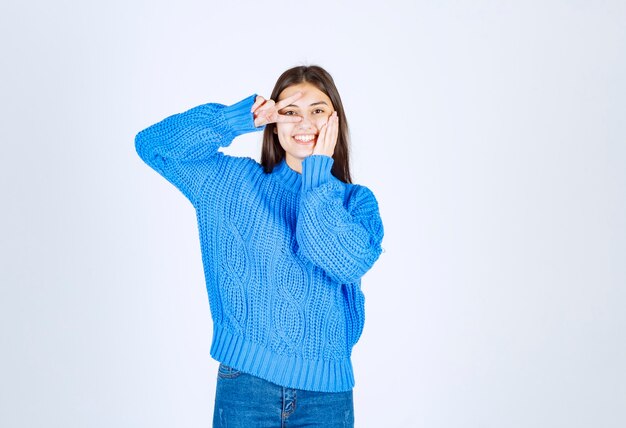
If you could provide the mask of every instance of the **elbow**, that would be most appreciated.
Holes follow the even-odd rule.
[[[315,239],[306,235],[302,229],[297,229],[296,234],[300,254],[322,270],[335,281],[346,284],[359,282],[362,277],[370,270],[382,252],[382,226],[373,233],[367,233],[361,229],[359,233],[350,233],[338,235],[331,237],[316,236]]]
[[[366,254],[362,254],[358,259],[353,260],[352,264],[352,268],[345,272],[344,279],[346,283],[353,283],[359,281],[373,266],[382,252],[380,245],[370,248]]]
[[[371,269],[382,253],[382,241],[383,233],[381,227],[374,233],[369,233],[360,240],[355,242],[350,242],[354,245],[345,245],[344,259],[345,263],[339,266],[345,266],[345,271],[343,276],[345,280],[350,280],[347,282],[355,282],[361,278]]]
[[[148,139],[145,134],[145,130],[138,133],[135,137],[135,149],[139,157],[147,163],[150,157],[149,152],[150,152],[148,143]]]
[[[313,254],[302,251],[303,255],[315,265],[322,269],[327,275],[335,281],[342,284],[347,284],[358,283],[361,279],[373,266],[382,252],[380,245],[375,245],[357,253],[348,253],[326,254],[326,257],[317,257]]]
[[[352,270],[354,271],[336,272],[330,275],[336,282],[343,284],[352,284],[359,283],[362,277],[363,277],[367,270]]]
[[[157,171],[163,170],[165,162],[165,160],[158,150],[153,140],[145,130],[137,134],[135,138],[135,150],[139,157],[149,166]]]
[[[328,272],[333,279],[340,283],[345,284],[349,284],[356,283],[360,282],[361,278],[370,270],[374,263],[374,261],[361,261],[355,263],[351,266],[343,266],[339,269],[336,269],[333,273]]]

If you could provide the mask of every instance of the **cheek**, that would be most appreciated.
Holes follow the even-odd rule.
[[[319,117],[316,122],[316,126],[318,130],[321,129],[322,126],[326,125],[330,116],[331,115],[326,115],[328,116]]]
[[[293,128],[292,124],[288,124],[282,123],[284,124],[277,124],[275,131],[276,132],[278,136],[279,142],[283,145],[290,140]]]
[[[292,127],[290,124],[286,123],[277,123],[275,128],[275,132],[280,136],[281,135],[290,135],[291,131],[292,131]]]

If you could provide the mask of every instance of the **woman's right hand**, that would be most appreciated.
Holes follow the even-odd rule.
[[[278,113],[280,110],[289,105],[294,101],[298,99],[302,96],[302,92],[297,92],[289,97],[282,100],[277,103],[270,99],[265,99],[261,96],[257,96],[251,110],[254,116],[254,123],[255,127],[260,127],[270,123],[290,122],[291,123],[300,122],[302,119],[298,116],[289,116]]]

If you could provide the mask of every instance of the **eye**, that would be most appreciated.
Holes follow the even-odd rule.
[[[287,116],[291,116],[296,115],[296,112],[292,110],[286,110],[288,111],[284,111],[280,114]]]
[[[318,108],[313,111],[314,114],[321,114],[325,112],[325,110],[321,108]]]

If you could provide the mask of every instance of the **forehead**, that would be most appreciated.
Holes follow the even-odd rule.
[[[329,97],[323,92],[313,85],[307,82],[306,82],[286,87],[279,95],[278,100],[279,101],[292,95],[297,92],[302,92],[302,97],[296,100],[293,104],[298,105],[308,105],[317,102],[323,101],[332,107],[332,103]]]

